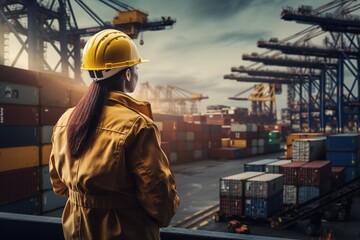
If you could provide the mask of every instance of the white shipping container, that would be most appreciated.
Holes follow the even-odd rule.
[[[50,144],[51,142],[52,135],[54,126],[52,125],[45,125],[47,126],[43,126],[40,128],[41,134],[41,143],[46,144]]]
[[[220,178],[220,195],[223,196],[237,196],[242,197],[244,193],[244,185],[246,180],[264,174],[264,172],[243,172],[241,173],[222,178]]]
[[[297,186],[293,185],[284,185],[283,194],[283,203],[287,205],[297,205],[298,190]]]
[[[292,160],[295,161],[309,161],[320,160],[324,160],[326,155],[326,137],[316,137],[318,138],[300,139],[295,139],[292,144]]]
[[[248,179],[246,182],[245,193],[245,197],[250,198],[263,198],[265,199],[270,197],[281,191],[283,191],[283,175],[281,174],[275,174],[265,173],[265,174],[252,178]]]
[[[258,145],[259,147],[263,147],[265,142],[264,139],[258,139]]]
[[[56,195],[54,191],[53,190],[49,190],[42,193],[42,212],[45,212],[53,210],[64,207],[67,200],[67,198],[62,196]]]
[[[258,140],[256,139],[252,139],[251,142],[251,146],[254,147],[258,147]]]
[[[18,104],[27,105],[38,105],[39,103],[39,88],[33,86],[18,84],[4,82],[0,82],[0,103]]]
[[[291,163],[291,160],[280,160],[272,163],[270,163],[265,166],[265,172],[270,173],[280,173],[280,166],[286,164]]]
[[[245,124],[241,124],[235,123],[237,124],[232,123],[234,124],[231,124],[230,131],[233,132],[247,132],[247,125]]]
[[[186,140],[194,140],[194,136],[195,136],[194,132],[188,131],[186,133]]]
[[[258,153],[258,147],[251,147],[251,154],[253,155],[257,155]]]

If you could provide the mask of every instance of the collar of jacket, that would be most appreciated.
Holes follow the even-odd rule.
[[[122,92],[118,91],[111,91],[110,90],[108,99],[109,101],[113,101],[141,113],[153,120],[153,117],[150,103],[145,101],[141,101],[137,100]]]

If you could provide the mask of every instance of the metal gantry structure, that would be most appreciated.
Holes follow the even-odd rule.
[[[146,12],[138,10],[128,5],[117,0],[108,0],[90,1],[76,0],[0,0],[0,64],[5,65],[6,59],[6,55],[9,54],[9,45],[14,43],[8,43],[10,34],[13,34],[15,41],[19,44],[19,49],[10,49],[13,51],[19,51],[15,55],[14,59],[7,65],[16,66],[24,52],[27,54],[28,69],[36,71],[47,71],[58,72],[66,76],[71,76],[78,81],[81,81],[81,50],[85,43],[84,38],[106,28],[116,28],[126,33],[133,38],[137,38],[141,32],[162,30],[167,28],[173,26],[176,21],[170,17],[164,17],[150,21]],[[103,12],[109,12],[110,8],[117,14],[111,22],[103,20],[99,15],[100,10]],[[80,27],[79,18],[85,16],[89,18],[93,25],[88,27]],[[47,48],[48,43],[52,47],[53,53],[50,60],[46,58]],[[96,9],[89,3],[101,5]],[[77,9],[82,10],[80,15],[76,11]],[[143,41],[141,38],[140,45]]]
[[[298,23],[311,25],[310,27],[285,39],[271,38],[267,40],[259,40],[256,45],[260,48],[265,48],[270,50],[263,54],[254,53],[250,54],[243,54],[243,60],[253,61],[263,65],[255,69],[248,67],[231,68],[232,72],[241,72],[236,74],[229,74],[224,76],[225,79],[234,79],[238,81],[255,82],[263,82],[284,84],[288,85],[288,107],[290,111],[291,123],[298,126],[299,130],[318,131],[334,131],[339,132],[360,130],[360,101],[359,96],[360,92],[359,75],[360,53],[359,49],[360,17],[356,14],[360,8],[360,4],[356,1],[350,0],[335,0],[317,8],[302,5],[297,8],[285,7],[281,13],[281,19],[288,21],[294,21]],[[258,70],[265,66],[287,67],[287,71],[283,71],[281,74],[273,71],[269,72],[268,79],[263,79],[264,72]],[[312,44],[316,40],[322,44]],[[244,77],[244,73],[248,74],[249,77]],[[262,76],[258,80],[255,76]]]

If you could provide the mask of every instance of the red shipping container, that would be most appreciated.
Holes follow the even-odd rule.
[[[340,187],[346,183],[346,168],[344,167],[333,167],[331,168],[332,176],[332,189],[338,189],[336,188]]]
[[[27,105],[5,104],[0,104],[0,125],[38,125],[39,123],[39,114],[38,107],[36,106]]]
[[[331,179],[331,161],[311,161],[300,167],[299,172],[299,176],[298,181],[299,185],[306,186],[320,186]]]
[[[170,144],[169,142],[161,142],[161,147],[166,156],[169,156],[171,151]]]
[[[12,202],[33,196],[37,195],[39,192],[40,183],[39,182],[39,167],[34,167],[32,168],[27,168],[11,171],[4,172],[0,173],[0,205],[6,204]]]
[[[220,196],[220,213],[226,214],[227,215],[231,215],[242,216],[243,214],[243,198],[239,197],[231,196]]]
[[[177,151],[179,155],[180,152],[180,154],[187,150],[187,141],[177,141],[176,144],[176,153]]]
[[[176,131],[172,131],[164,130],[165,131],[161,131],[161,141],[168,142],[172,142],[177,140],[177,133]]]
[[[40,109],[40,125],[55,125],[58,120],[61,116],[68,108],[64,107],[52,107],[42,106]]]
[[[298,179],[299,171],[300,167],[306,164],[308,162],[306,162],[295,161],[288,164],[282,165],[280,167],[280,173],[284,175],[284,184],[287,185],[293,185],[297,186],[298,184]]]

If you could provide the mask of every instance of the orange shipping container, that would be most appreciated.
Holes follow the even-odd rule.
[[[39,166],[40,161],[39,160],[39,147],[37,146],[25,146],[23,147],[16,147],[4,148],[0,148],[0,172],[2,172],[21,169],[26,168]]]
[[[50,154],[52,149],[52,145],[50,144],[45,144],[40,147],[41,151],[41,165],[48,165],[49,163]]]

